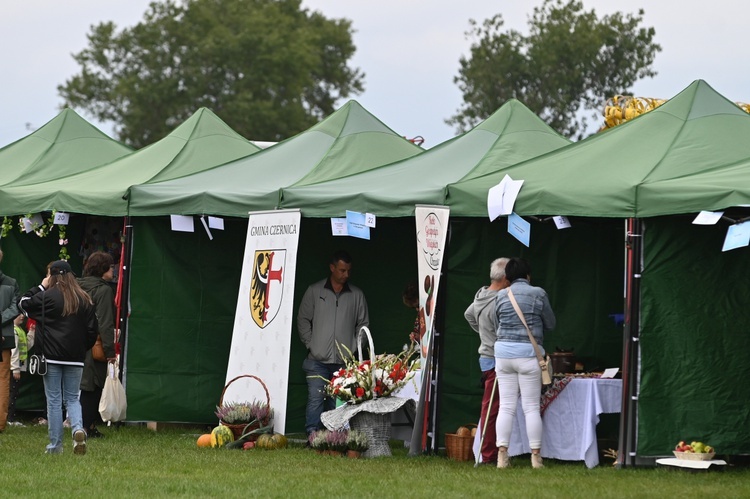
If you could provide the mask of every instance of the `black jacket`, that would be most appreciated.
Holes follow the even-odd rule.
[[[61,291],[54,287],[45,291],[40,286],[36,286],[25,293],[19,301],[18,306],[27,315],[37,321],[37,330],[35,343],[41,346],[47,361],[51,363],[62,363],[83,366],[87,351],[91,349],[96,340],[98,328],[97,318],[93,306],[86,304],[80,307],[77,313],[63,317],[64,300]],[[44,307],[44,319],[41,317]]]

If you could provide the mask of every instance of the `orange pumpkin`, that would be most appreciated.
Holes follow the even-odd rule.
[[[197,446],[200,447],[211,447],[211,434],[202,434],[197,440]]]

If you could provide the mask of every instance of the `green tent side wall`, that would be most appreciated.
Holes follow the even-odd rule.
[[[703,441],[715,447],[720,454],[743,454],[750,448],[750,390],[746,381],[741,378],[747,364],[745,354],[750,351],[750,289],[747,285],[750,266],[747,247],[721,252],[727,226],[723,222],[713,226],[693,226],[692,216],[646,219],[642,288],[641,380],[638,404],[638,436],[637,451],[639,456],[661,456],[669,454],[678,440]]]
[[[224,385],[247,227],[246,219],[225,219],[226,231],[214,231],[214,242],[201,232],[165,234],[170,231],[168,218],[162,217],[134,218],[133,271],[127,369],[128,419],[215,423],[214,409]],[[489,263],[501,255],[520,255],[530,259],[534,269],[534,283],[546,288],[558,313],[559,328],[547,338],[547,348],[576,346],[576,354],[589,368],[618,366],[621,359],[621,330],[609,316],[622,311],[622,221],[574,219],[572,229],[557,231],[551,223],[534,224],[531,250],[508,235],[504,223],[477,219],[453,218],[445,270],[445,340],[440,409],[442,433],[476,420],[481,400],[477,354],[479,338],[468,326],[462,314],[479,287],[488,283]],[[329,219],[303,218],[300,236],[293,314],[308,284],[328,276],[327,260],[336,249],[346,248],[354,257],[352,282],[363,289],[367,297],[376,352],[400,352],[412,327],[415,313],[402,304],[401,293],[407,281],[417,278],[415,218],[379,219],[370,241],[331,236]],[[305,353],[295,328],[292,332],[286,428],[288,432],[303,432],[307,387],[301,366]],[[175,289],[182,280],[170,276],[188,270],[196,285]]]
[[[545,348],[552,352],[557,347],[568,349],[574,346],[577,359],[583,362],[588,371],[620,366],[622,354],[622,325],[618,326],[611,315],[623,313],[622,279],[624,254],[622,221],[616,220],[575,218],[571,229],[557,230],[551,220],[546,223],[532,223],[532,245],[528,249],[508,234],[505,220],[492,222],[485,219],[455,218],[451,220],[450,238],[445,265],[447,282],[446,295],[438,298],[446,301],[443,372],[440,406],[440,429],[441,433],[454,432],[458,426],[477,422],[481,400],[480,373],[478,362],[479,337],[466,323],[463,314],[479,287],[489,284],[489,269],[491,261],[501,256],[520,256],[529,260],[532,266],[532,283],[547,290],[557,317],[557,329],[545,335]]]
[[[168,217],[134,217],[130,323],[128,331],[127,369],[128,419],[185,422],[217,422],[213,412],[223,389],[234,321],[247,228],[247,219],[226,218],[224,231],[212,231],[215,240],[209,241],[203,230],[192,233],[171,233]],[[371,242],[331,236],[329,219],[303,219],[301,227],[295,291],[295,308],[308,285],[328,275],[328,260],[335,249],[346,248],[354,257],[353,283],[365,290],[371,314],[371,323],[377,353],[398,351],[407,340],[413,321],[413,312],[401,304],[401,293],[407,280],[416,278],[416,250],[414,220],[409,218],[380,224]],[[287,427],[289,431],[302,431],[307,393],[306,382],[301,366],[305,353],[295,328],[292,332]],[[187,271],[193,285],[184,286]]]

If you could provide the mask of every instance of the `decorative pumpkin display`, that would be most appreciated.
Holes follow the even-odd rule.
[[[287,439],[284,434],[275,433],[272,437],[272,442],[274,445],[273,449],[279,449],[286,448],[288,443]]]
[[[464,437],[471,436],[471,430],[464,426],[462,426],[457,429],[456,434],[456,435],[460,437]]]
[[[212,430],[210,442],[212,447],[216,448],[219,447],[224,447],[225,445],[234,441],[234,437],[233,433],[231,429],[223,425],[219,425]]]
[[[197,446],[200,448],[211,447],[212,445],[211,439],[212,435],[210,433],[208,434],[204,434],[200,436],[197,440]]]
[[[273,447],[272,435],[265,433],[260,435],[257,439],[256,443],[256,447],[263,450],[272,449]]]

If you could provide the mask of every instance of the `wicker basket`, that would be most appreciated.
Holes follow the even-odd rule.
[[[392,455],[389,443],[391,424],[391,413],[373,413],[366,411],[362,411],[353,416],[349,421],[350,429],[361,431],[367,436],[369,444],[368,449],[362,453],[362,458],[371,458]]]
[[[232,432],[235,439],[239,439],[246,432],[259,428],[260,424],[256,422],[248,426],[248,423],[232,424],[219,420],[220,425],[228,427]],[[249,375],[241,375],[234,378],[227,383],[223,389],[220,397],[219,406],[223,405],[224,396],[229,386],[236,381],[243,378],[250,378],[254,379],[260,383],[265,393],[267,403],[270,409],[270,396],[266,385],[259,377],[247,374]],[[247,437],[245,441],[256,441],[259,435],[254,434]]]
[[[466,436],[460,436],[456,434],[446,433],[445,438],[446,453],[448,458],[458,461],[468,461],[473,460],[473,456],[472,445],[475,437],[470,435]],[[477,428],[475,424],[463,425],[469,428]]]
[[[698,453],[684,452],[672,451],[677,459],[686,460],[703,461],[707,461],[712,460],[716,453]]]

